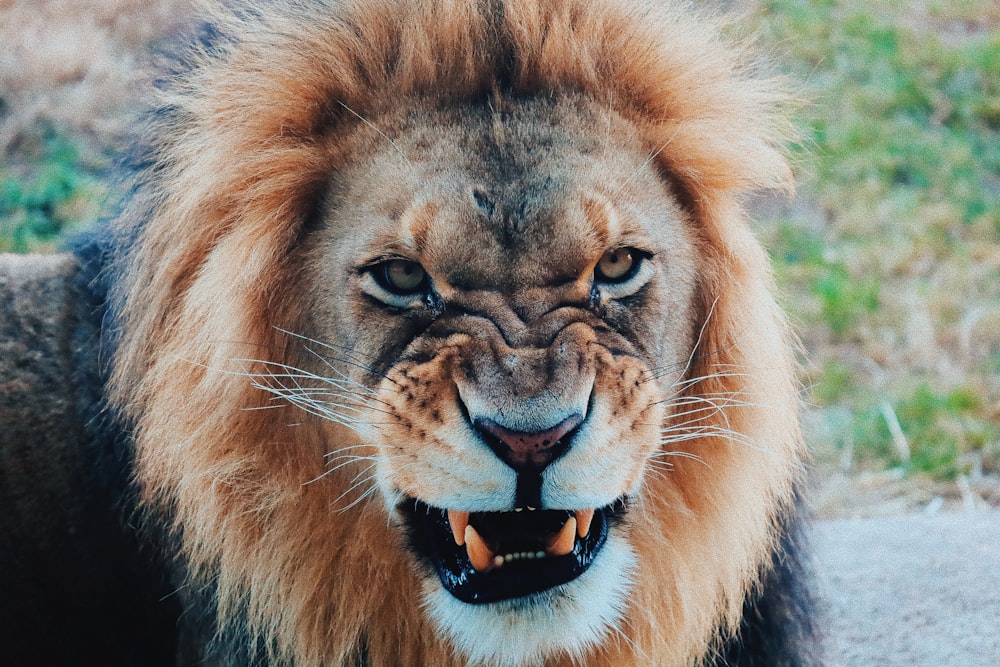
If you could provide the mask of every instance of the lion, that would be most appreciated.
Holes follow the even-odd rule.
[[[792,337],[775,299],[767,255],[751,233],[743,197],[754,190],[789,189],[787,96],[719,17],[684,3],[634,0],[257,0],[211,7],[208,28],[164,91],[121,213],[31,280],[57,295],[47,300],[63,386],[42,419],[24,410],[53,384],[5,382],[4,421],[19,418],[18,434],[65,454],[72,497],[49,497],[43,452],[23,459],[22,502],[37,492],[50,534],[88,520],[99,530],[72,544],[62,578],[119,582],[87,612],[87,599],[56,600],[29,617],[13,612],[4,630],[27,663],[51,650],[108,664],[553,666],[816,665],[816,634],[800,537],[804,453]],[[30,534],[3,556],[25,568],[43,537]],[[44,614],[64,624],[71,649],[45,641]],[[29,298],[24,279],[10,279],[4,308]],[[81,521],[64,520],[78,495],[88,510]]]

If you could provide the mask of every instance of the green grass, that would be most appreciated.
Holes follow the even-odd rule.
[[[1000,424],[1000,260],[997,252],[1000,230],[1000,10],[973,3],[945,3],[773,0],[762,3],[759,20],[768,41],[783,46],[792,80],[804,82],[802,94],[809,102],[800,120],[804,140],[800,159],[801,205],[786,214],[763,222],[761,233],[773,252],[778,280],[807,350],[809,398],[819,425],[810,436],[819,457],[842,460],[842,449],[852,447],[854,465],[878,468],[893,466],[947,480],[965,472],[973,465],[1000,471]],[[896,420],[910,454],[903,457],[888,424]]]
[[[896,467],[906,472],[924,474],[939,479],[950,479],[985,468],[995,470],[1000,460],[999,430],[994,422],[984,416],[984,399],[964,387],[940,392],[925,383],[904,389],[898,389],[883,397],[870,396],[867,406],[853,415],[846,429],[840,432],[841,448],[849,442],[855,447],[856,464],[865,467]],[[893,434],[892,421],[897,424],[904,436],[900,447]]]
[[[995,178],[1000,172],[1000,76],[1000,34],[971,35],[956,44],[944,43],[938,36],[899,25],[908,5],[900,3],[880,4],[875,14],[869,4],[788,2],[783,0],[769,4],[780,21],[783,8],[789,8],[782,28],[790,39],[798,32],[813,39],[799,61],[820,91],[813,113],[808,118],[808,130],[818,156],[814,177],[822,203],[857,225],[859,233],[871,225],[897,227],[902,216],[923,217],[921,211],[929,206],[942,207],[928,224],[940,226],[954,221],[970,226],[979,224],[1000,232],[1000,212],[996,205],[999,190]],[[871,203],[882,205],[873,217]]]
[[[0,252],[27,252],[53,250],[70,230],[92,224],[100,214],[101,206],[107,194],[107,187],[100,177],[103,164],[83,158],[72,137],[55,129],[52,125],[43,121],[19,138],[16,160],[8,160],[0,174]]]

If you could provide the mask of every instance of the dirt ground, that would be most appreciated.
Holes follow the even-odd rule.
[[[826,657],[829,667],[993,667],[1000,664],[1000,550],[1000,512],[969,513],[820,522],[815,528],[812,541],[814,553]]]

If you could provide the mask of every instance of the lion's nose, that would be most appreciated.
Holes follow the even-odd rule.
[[[538,473],[568,450],[572,433],[583,420],[582,415],[574,414],[553,427],[539,432],[523,432],[511,430],[489,419],[481,418],[475,420],[474,425],[481,435],[497,456],[518,473]]]

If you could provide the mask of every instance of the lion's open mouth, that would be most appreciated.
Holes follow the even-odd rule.
[[[571,581],[586,571],[606,541],[610,521],[625,508],[623,503],[596,510],[536,510],[528,508],[505,512],[465,512],[431,507],[419,501],[405,502],[414,545],[433,565],[445,589],[457,598],[468,603],[487,603],[527,596]]]

